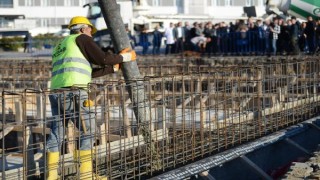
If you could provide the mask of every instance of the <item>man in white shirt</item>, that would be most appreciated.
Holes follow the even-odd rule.
[[[191,39],[191,43],[193,46],[193,51],[202,52],[205,48],[207,43],[211,41],[211,38],[210,37],[206,37],[203,35],[199,36],[197,36]]]
[[[164,35],[166,38],[166,47],[165,52],[166,56],[167,54],[171,54],[172,53],[172,49],[175,42],[174,39],[173,28],[174,30],[174,24],[172,23],[169,24],[171,25],[167,28],[166,29]]]

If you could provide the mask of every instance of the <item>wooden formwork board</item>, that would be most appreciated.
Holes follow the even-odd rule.
[[[253,112],[254,111],[249,111],[244,113],[234,112],[232,111],[229,116],[225,115],[229,110],[221,110],[219,111],[211,110],[215,112],[211,115],[212,119],[208,119],[210,111],[207,111],[198,109],[193,113],[193,117],[188,119],[186,118],[182,121],[177,121],[177,117],[181,117],[183,112],[179,109],[174,112],[169,112],[171,117],[173,116],[175,122],[166,122],[166,127],[171,129],[178,130],[184,129],[186,130],[192,128],[198,131],[201,129],[205,131],[210,131],[230,126],[235,124],[239,124],[245,122],[250,122],[255,119],[258,115],[257,111]],[[297,100],[290,102],[282,102],[274,103],[271,107],[262,109],[258,112],[261,112],[261,116],[263,117],[277,113],[295,108],[320,101],[320,95],[314,95],[307,98]],[[223,118],[215,118],[219,116],[214,113],[223,113]],[[183,117],[186,117],[185,113]]]
[[[127,138],[120,139],[103,145],[95,146],[93,149],[97,158],[103,158],[104,156],[111,155],[124,152],[132,149],[146,145],[144,139],[142,135],[138,135]],[[9,169],[5,169],[5,179],[10,180],[23,179],[23,157],[21,154],[19,155],[8,154],[5,159],[5,163],[10,165]],[[168,129],[160,129],[152,132],[150,139],[152,142],[156,142],[164,140],[168,138]],[[36,167],[36,175],[40,175],[40,172],[43,172],[43,167],[40,165],[44,163],[43,162],[42,154],[37,153],[34,156]],[[64,167],[73,165],[73,153],[68,153],[60,157],[60,161],[66,162],[63,164]],[[1,165],[0,174],[0,178],[2,178],[2,166]],[[1,157],[0,162],[3,162]]]
[[[314,96],[310,96],[307,98],[298,100],[290,102],[284,102],[276,104],[272,107],[263,109],[261,110],[262,116],[263,117],[284,111],[289,110],[294,108],[312,103],[319,102],[320,100],[320,95],[312,95]],[[209,129],[213,130],[218,128],[222,128],[235,124],[252,121],[257,116],[254,112],[250,112],[246,114],[242,114],[237,117],[226,118],[220,121],[216,121],[216,123],[212,123],[210,126],[206,125],[204,125],[206,129]]]

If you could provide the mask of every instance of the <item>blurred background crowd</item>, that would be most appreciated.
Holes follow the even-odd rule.
[[[306,54],[314,54],[318,52],[320,48],[320,20],[315,20],[310,16],[306,21],[302,21],[293,16],[286,20],[280,17],[275,17],[269,20],[265,20],[250,18],[243,20],[238,20],[228,23],[222,22],[213,24],[212,22],[195,22],[191,23],[187,22],[170,23],[170,27],[165,27],[161,32],[157,26],[153,32],[149,32],[144,28],[138,36],[133,36],[127,31],[133,46],[142,46],[142,55],[152,54],[156,55],[161,53],[160,47],[164,46],[164,54],[171,54],[180,53],[186,51],[196,51],[210,56],[215,55],[265,55],[269,56],[274,55],[295,55],[303,53]]]

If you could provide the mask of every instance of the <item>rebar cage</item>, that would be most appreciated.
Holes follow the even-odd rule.
[[[209,65],[194,65],[179,63],[171,66],[164,63],[158,66],[147,63],[140,65],[143,77],[130,82],[123,81],[120,74],[111,75],[107,81],[103,78],[97,79],[85,89],[76,87],[52,91],[47,88],[49,81],[48,64],[44,64],[42,70],[35,71],[33,66],[22,66],[14,66],[4,69],[1,80],[2,91],[1,98],[1,177],[5,179],[26,179],[30,177],[44,178],[48,170],[46,152],[47,148],[47,138],[51,131],[48,124],[57,118],[52,116],[49,98],[53,94],[65,94],[71,91],[87,91],[89,100],[93,102],[90,106],[90,118],[96,122],[96,131],[90,133],[93,142],[91,154],[89,161],[93,161],[93,173],[113,179],[144,179],[189,163],[268,134],[318,115],[319,111],[319,61],[315,58],[271,61],[261,63],[254,63],[246,65],[223,65],[218,67]],[[79,167],[82,159],[73,158],[83,136],[75,122],[80,121],[84,111],[80,108],[71,114],[63,113],[59,115],[59,119],[64,122],[61,142],[61,153],[57,167],[60,177],[67,179],[75,179],[80,177]],[[74,118],[73,122],[69,120],[70,115]]]

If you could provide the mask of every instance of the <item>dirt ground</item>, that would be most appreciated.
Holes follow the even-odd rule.
[[[283,179],[293,180],[304,179],[313,179],[320,180],[320,145],[319,143],[317,151],[313,153],[313,155],[310,159],[305,162],[294,162],[287,173],[286,174]]]

